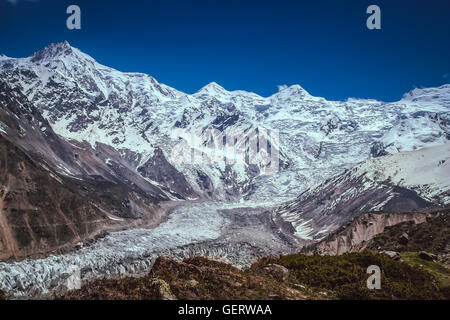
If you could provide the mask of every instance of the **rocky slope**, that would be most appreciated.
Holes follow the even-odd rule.
[[[118,280],[99,280],[85,284],[82,288],[57,297],[59,299],[137,299],[141,300],[154,299],[170,300],[175,299],[217,299],[222,300],[229,299],[250,300],[254,299],[275,300],[293,299],[297,300],[312,299],[359,299],[385,299],[389,300],[402,299],[450,299],[448,289],[442,287],[433,275],[417,266],[413,267],[403,262],[395,261],[383,255],[366,252],[334,256],[308,256],[296,254],[274,258],[263,258],[246,270],[240,270],[230,265],[203,258],[192,258],[181,261],[176,261],[163,257],[158,259],[150,273],[141,278],[126,278]],[[383,270],[381,290],[368,290],[366,285],[367,275],[366,270],[369,263],[379,265]]]
[[[303,248],[301,252],[308,255],[320,255],[333,256],[366,250],[380,253],[394,260],[404,262],[413,267],[429,272],[439,284],[448,299],[450,291],[450,211],[448,207],[438,209],[434,208],[410,213],[389,213],[381,212],[365,214],[356,218],[318,243]]]
[[[303,252],[320,254],[325,255],[338,255],[349,252],[358,252],[363,250],[369,245],[370,241],[378,235],[383,233],[388,227],[407,222],[418,224],[425,222],[429,214],[424,212],[392,213],[376,212],[374,213],[366,213],[354,219],[318,243],[304,248]]]
[[[158,204],[168,199],[171,194],[148,182],[141,176],[123,165],[124,161],[106,146],[98,146],[96,153],[87,146],[71,143],[56,135],[50,125],[19,90],[11,88],[6,82],[0,80],[0,212],[0,260],[17,259],[47,253],[54,250],[64,248],[94,237],[104,231],[118,229],[138,223],[156,223],[160,220],[161,210]],[[112,153],[108,166],[102,159]]]
[[[377,235],[367,243],[367,248],[374,250],[385,250],[399,252],[419,252],[424,251],[435,256],[437,260],[446,265],[449,269],[447,280],[450,286],[450,209],[432,211],[427,213],[427,218],[425,222],[416,224],[411,222],[400,223],[385,229],[384,232]]]
[[[377,211],[407,212],[435,205],[444,205],[449,203],[450,197],[450,143],[439,146],[421,149],[416,151],[402,152],[369,160],[341,174],[303,192],[296,200],[286,203],[273,212],[273,218],[283,231],[294,236],[302,243],[321,240],[327,235],[352,219],[366,212]]]
[[[377,251],[408,252],[416,252],[425,251],[434,254],[447,265],[450,251],[450,236],[448,232],[450,220],[449,218],[450,210],[447,208],[438,209],[432,208],[424,210],[406,213],[376,212],[367,213],[356,218],[344,225],[321,241],[306,247],[302,248],[302,252],[308,254],[331,255],[339,255],[350,252],[360,252],[366,249]]]
[[[66,299],[126,299],[163,300],[184,299],[188,300],[207,299],[279,299],[302,300],[308,297],[297,288],[286,285],[269,276],[269,272],[265,273],[247,272],[223,263],[203,258],[193,258],[182,261],[177,261],[164,257],[157,259],[150,273],[142,278],[128,278],[117,280],[96,281],[88,284],[79,290],[69,292],[61,298]]]

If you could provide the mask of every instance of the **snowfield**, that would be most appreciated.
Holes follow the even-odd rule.
[[[371,181],[390,181],[392,184],[414,190],[425,199],[438,203],[445,204],[450,203],[450,144],[449,142],[442,145],[420,149],[415,151],[405,151],[389,156],[372,159],[356,167],[354,175],[359,175],[363,174]]]

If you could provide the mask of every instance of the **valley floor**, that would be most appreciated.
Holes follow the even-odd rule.
[[[272,219],[272,208],[252,204],[191,201],[172,207],[165,220],[153,229],[137,228],[113,232],[83,247],[64,254],[53,255],[40,259],[29,259],[12,263],[0,262],[0,300],[3,293],[10,299],[50,299],[54,298],[71,299],[449,299],[449,268],[438,261],[427,261],[420,258],[419,249],[438,254],[448,243],[448,210],[430,211],[427,219],[417,225],[408,220],[387,228],[368,242],[366,246],[370,251],[347,253],[336,256],[298,254],[300,244],[280,231]],[[367,265],[378,264],[383,271],[383,290],[375,292],[366,289]],[[80,275],[80,290],[67,291],[75,273]],[[395,250],[400,252],[399,259],[391,259],[388,255],[380,254],[384,250]],[[409,233],[409,245],[400,245],[398,241],[400,234]],[[433,242],[422,241],[423,235],[434,238]]]
[[[103,278],[112,278],[145,275],[159,256],[166,256],[181,259],[199,255],[220,259],[236,266],[247,267],[259,258],[266,256],[292,252],[296,246],[281,234],[271,220],[270,213],[267,209],[255,206],[242,208],[243,204],[230,204],[215,202],[192,202],[174,208],[165,221],[152,229],[139,228],[113,232],[87,246],[65,254],[55,255],[40,259],[31,259],[10,263],[0,263],[0,289],[13,298],[44,298],[66,290],[68,278],[72,275],[70,270],[79,270],[82,282]]]

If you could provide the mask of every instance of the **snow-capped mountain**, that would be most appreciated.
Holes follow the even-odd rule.
[[[0,260],[17,259],[44,254],[54,250],[63,250],[79,242],[85,241],[105,232],[135,225],[150,225],[159,223],[161,211],[161,202],[177,198],[168,189],[151,183],[134,170],[129,168],[126,161],[113,149],[105,145],[98,145],[95,151],[85,143],[69,142],[55,133],[49,123],[18,89],[13,89],[5,82],[0,79],[0,191]]]
[[[402,151],[410,151],[419,149],[424,147],[435,146],[443,144],[450,140],[450,113],[444,113],[426,112],[422,111],[410,115],[410,117],[406,117],[402,119],[383,135],[379,141],[373,145],[372,152],[373,156],[391,154]]]
[[[450,203],[450,142],[445,144],[413,151],[405,151],[390,155],[374,158],[364,162],[304,192],[295,200],[284,204],[274,212],[273,216],[282,230],[293,235],[303,243],[320,240],[330,233],[354,218],[366,212],[378,211],[399,212],[408,212],[418,209],[435,205]]]
[[[449,167],[450,85],[433,88],[413,90],[397,102],[389,103],[373,100],[351,98],[345,101],[331,101],[311,95],[299,85],[280,86],[277,93],[267,97],[244,91],[228,91],[216,83],[210,83],[193,94],[187,94],[160,83],[151,76],[138,73],[124,73],[102,65],[86,54],[64,42],[51,45],[26,58],[0,57],[0,210],[0,260],[29,257],[57,250],[62,254],[12,264],[0,262],[1,289],[21,296],[47,293],[66,285],[66,269],[75,262],[81,267],[86,280],[113,276],[134,275],[148,271],[157,256],[168,255],[180,258],[201,255],[227,259],[239,266],[249,265],[258,257],[295,251],[305,244],[318,241],[350,220],[366,212],[385,210],[400,212],[450,203]],[[181,199],[198,199],[241,200],[239,204],[219,201],[180,202]],[[76,244],[117,229],[128,229],[110,233],[86,246]]]
[[[17,59],[4,57],[0,60],[0,77],[25,94],[31,102],[39,108],[57,133],[67,138],[88,142],[94,149],[101,143],[116,148],[138,172],[154,183],[163,185],[184,198],[202,197],[231,198],[243,196],[245,200],[273,201],[278,197],[288,199],[296,196],[310,186],[373,156],[439,144],[448,141],[450,85],[427,89],[416,89],[405,95],[403,99],[394,103],[352,98],[345,101],[331,101],[311,95],[299,85],[280,86],[278,92],[266,98],[247,91],[228,91],[215,83],[210,83],[193,94],[187,94],[160,83],[151,76],[138,73],[124,73],[102,65],[86,54],[64,42],[50,45],[30,57]],[[248,160],[252,139],[237,139],[255,131],[257,140],[261,139],[263,128],[271,132],[279,132],[279,143],[272,143],[267,149],[278,153],[277,173],[263,174],[270,162],[261,159],[253,163]],[[223,159],[211,161],[225,131],[236,133],[237,144],[233,147],[244,151],[237,154],[237,161],[230,163]],[[180,154],[200,152],[203,156],[197,161],[180,161],[174,153],[183,142],[189,150],[181,148]],[[155,163],[164,163],[173,167],[164,174],[155,174]]]

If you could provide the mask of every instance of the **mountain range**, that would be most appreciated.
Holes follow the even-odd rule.
[[[268,250],[294,250],[319,241],[356,218],[372,211],[408,212],[429,207],[449,205],[450,199],[450,85],[412,90],[395,102],[350,98],[345,101],[331,101],[311,95],[299,85],[279,86],[278,91],[267,98],[247,91],[228,91],[216,83],[209,83],[194,94],[187,94],[163,84],[147,74],[122,72],[101,64],[85,53],[64,42],[50,45],[26,58],[0,57],[0,261],[21,260],[25,258],[43,258],[50,254],[63,254],[114,231],[158,227],[172,208],[192,204],[205,211],[205,219],[215,219],[199,203],[222,203],[228,209],[262,208],[254,215],[231,214],[225,217],[234,221],[226,229],[217,227],[221,241],[229,240]],[[264,232],[277,240],[266,246],[267,237],[247,234],[253,223],[264,225]],[[177,224],[187,226],[202,218],[201,214],[186,215]],[[197,231],[202,241],[216,237],[199,227]],[[249,259],[232,255],[236,261]],[[208,245],[197,250],[208,252]],[[178,244],[188,245],[185,239]]]
[[[180,141],[173,139],[175,129],[182,129],[188,132],[200,124],[200,132],[195,132],[197,140],[192,148],[208,147],[212,137],[210,128],[222,132],[228,128],[240,133],[263,128],[280,132],[279,173],[272,175],[261,175],[264,164],[253,166],[241,160],[231,164],[217,161],[208,166],[203,163],[172,163],[178,173],[171,174],[182,180],[173,183],[165,176],[148,176],[149,181],[167,186],[181,198],[191,198],[199,196],[226,199],[262,199],[278,194],[286,198],[295,196],[313,184],[339,173],[370,157],[445,143],[449,138],[449,121],[450,85],[426,89],[416,89],[406,94],[402,100],[393,103],[351,98],[346,101],[328,101],[324,98],[314,97],[298,85],[278,87],[280,91],[269,97],[262,97],[246,91],[228,91],[215,83],[210,83],[191,96],[160,83],[151,76],[137,73],[123,73],[100,64],[92,58],[65,42],[50,45],[27,58],[13,59],[2,57],[0,62],[2,79],[25,95],[49,122],[55,132],[65,138],[88,143],[94,150],[99,143],[111,146],[137,170],[147,175],[152,171],[153,160],[165,158],[169,163],[172,150]]]

